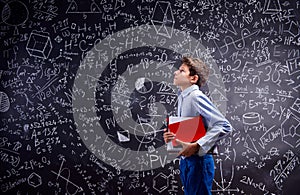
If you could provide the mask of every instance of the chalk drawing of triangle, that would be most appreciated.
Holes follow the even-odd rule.
[[[31,77],[28,77],[26,81],[26,83],[33,83],[33,81]]]
[[[92,3],[90,2],[86,2],[83,4],[78,5],[75,0],[71,0],[70,4],[66,12],[67,13],[102,13],[98,5],[93,1]]]
[[[117,132],[118,138],[120,142],[126,142],[130,141],[130,138],[126,136],[119,132]]]
[[[96,87],[98,83],[97,84],[98,80],[98,79],[89,75],[87,75],[87,83],[89,87],[89,89],[94,88]]]
[[[213,99],[213,100],[218,102],[221,101],[228,101],[228,100],[219,90],[215,89],[214,90],[211,94],[211,96]]]
[[[265,2],[264,9],[263,13],[266,14],[274,14],[280,12],[282,10],[280,4],[279,0],[266,0]]]
[[[229,31],[230,32],[236,35],[237,35],[237,33],[232,23],[227,19],[226,19],[223,24],[222,27]]]
[[[259,153],[253,141],[249,135],[247,134],[244,144],[244,148],[245,147],[255,153],[259,155]]]
[[[94,2],[93,2],[90,7],[90,11],[93,13],[102,13],[100,9],[96,3]]]
[[[76,13],[78,11],[78,7],[77,3],[73,0],[70,4],[66,12],[67,13]]]

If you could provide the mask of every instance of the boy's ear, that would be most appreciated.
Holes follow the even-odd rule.
[[[191,76],[191,82],[194,84],[196,84],[199,78],[199,76],[198,75],[195,75]]]

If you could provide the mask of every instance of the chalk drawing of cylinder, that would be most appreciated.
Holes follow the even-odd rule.
[[[253,112],[249,112],[244,114],[243,115],[243,123],[247,125],[254,125],[259,124],[261,120],[260,121],[260,117],[259,113]]]
[[[10,102],[8,97],[6,93],[2,92],[0,92],[0,112],[4,112],[8,111],[8,110],[10,106]]]
[[[47,59],[52,49],[52,45],[50,37],[48,35],[44,35],[44,33],[39,33],[35,31],[33,31],[30,35],[30,37],[27,44],[26,49],[30,55],[31,56],[37,57],[40,58]]]

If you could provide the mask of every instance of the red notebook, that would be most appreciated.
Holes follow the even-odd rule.
[[[172,116],[167,118],[167,120],[168,130],[176,135],[174,140],[173,141],[168,143],[167,146],[167,151],[173,152],[177,152],[181,150],[183,148],[177,144],[175,140],[176,139],[178,139],[185,142],[192,142],[196,141],[202,137],[206,134],[206,130],[204,124],[202,120],[202,116],[190,117],[174,117]]]

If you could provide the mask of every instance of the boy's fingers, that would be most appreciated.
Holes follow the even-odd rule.
[[[183,149],[184,151],[186,147],[187,148],[189,144],[189,143],[181,141],[182,140],[176,139],[175,141],[183,147]]]
[[[167,143],[168,142],[174,139],[175,139],[175,134],[169,132],[165,132],[167,133],[164,133],[163,137],[165,142]]]
[[[179,151],[178,155],[181,156],[186,156],[185,152],[186,154],[185,148],[186,150],[187,143],[184,142],[178,139],[174,140],[179,144],[183,146],[181,147],[183,147],[181,151]]]
[[[179,144],[183,146],[186,146],[186,143],[178,139],[174,140]]]
[[[182,141],[178,139],[175,140],[178,144],[182,145]]]
[[[162,135],[165,137],[175,137],[175,134],[170,132],[167,132]]]

